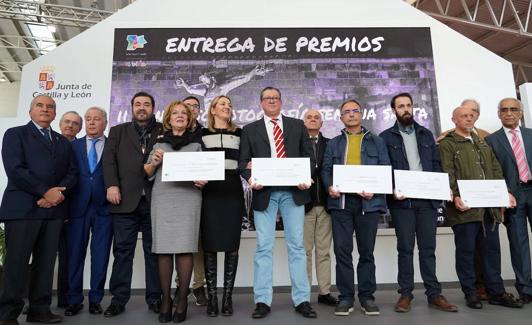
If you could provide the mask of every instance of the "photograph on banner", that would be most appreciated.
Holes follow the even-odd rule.
[[[396,120],[389,103],[392,96],[403,91],[413,95],[415,120],[436,134],[441,132],[430,28],[370,28],[135,28],[115,29],[110,110],[109,119],[111,126],[131,120],[130,100],[137,91],[146,91],[153,95],[156,103],[155,114],[160,119],[165,105],[172,101],[194,95],[201,101],[200,123],[206,124],[207,109],[213,98],[224,94],[231,98],[234,122],[241,127],[263,117],[260,101],[260,91],[267,86],[279,88],[282,94],[282,113],[287,116],[301,119],[309,108],[320,110],[324,121],[321,131],[325,136],[331,138],[339,134],[343,126],[338,108],[345,99],[355,98],[362,104],[364,127],[377,134],[393,125]],[[385,228],[389,225],[390,216],[383,216],[380,227]],[[245,207],[251,212],[248,198]]]

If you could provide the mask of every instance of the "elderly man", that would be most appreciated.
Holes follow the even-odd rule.
[[[303,118],[306,129],[307,128],[313,149],[312,152],[315,160],[316,172],[313,178],[313,183],[310,189],[311,198],[311,202],[305,205],[304,242],[307,258],[307,271],[310,285],[312,282],[312,268],[313,252],[315,249],[315,258],[316,274],[319,292],[318,297],[318,303],[332,306],[336,306],[338,300],[330,294],[331,280],[331,269],[330,252],[332,240],[332,225],[330,216],[325,209],[325,205],[327,197],[327,192],[321,181],[321,168],[323,157],[327,143],[329,139],[323,136],[320,130],[323,124],[321,113],[315,109],[309,109],[305,114]]]
[[[265,318],[269,312],[272,301],[273,248],[275,239],[275,227],[278,211],[282,216],[290,266],[289,270],[292,284],[292,299],[296,311],[304,317],[311,318],[318,316],[309,303],[310,297],[310,289],[306,269],[306,259],[303,241],[304,215],[304,204],[310,202],[309,185],[300,183],[297,187],[264,187],[253,180],[248,165],[253,157],[271,158],[302,157],[310,157],[312,170],[314,165],[308,133],[302,121],[281,115],[282,98],[280,90],[273,87],[266,87],[261,92],[260,96],[261,106],[264,112],[264,117],[245,126],[242,132],[240,150],[239,168],[243,177],[248,181],[253,191],[253,200],[252,205],[254,212],[257,235],[257,245],[254,261],[254,299],[256,306],[252,318]]]
[[[77,171],[74,163],[71,145],[67,139],[51,129],[50,125],[56,115],[56,105],[51,97],[40,95],[32,100],[29,113],[31,120],[28,124],[8,129],[4,135],[2,149],[2,158],[8,181],[0,208],[0,219],[5,225],[5,238],[8,249],[5,262],[0,297],[0,324],[18,324],[17,319],[24,305],[22,297],[26,286],[30,255],[32,259],[30,279],[29,306],[27,322],[55,323],[63,321],[61,317],[52,313],[50,309],[54,267],[60,232],[69,207],[64,203],[65,196],[76,184]]]
[[[512,264],[516,278],[515,286],[523,303],[530,303],[532,299],[532,284],[530,251],[527,221],[532,225],[532,129],[518,126],[523,114],[521,102],[515,98],[505,98],[498,103],[498,115],[503,127],[485,139],[491,146],[501,166],[508,187],[516,199],[517,205],[514,209],[506,210],[505,223],[510,246]]]
[[[88,244],[90,238],[91,246],[91,269],[89,299],[89,313],[94,314],[102,314],[100,303],[103,296],[112,239],[112,221],[109,214],[103,175],[103,170],[101,160],[106,138],[103,134],[107,125],[107,112],[100,107],[90,107],[85,114],[85,128],[86,136],[73,142],[73,149],[76,162],[79,171],[78,184],[73,191],[70,203],[70,220],[67,227],[68,258],[69,262],[69,287],[67,299],[68,305],[65,311],[65,316],[74,316],[83,308],[83,274]]]
[[[420,270],[429,306],[443,311],[456,312],[458,307],[448,303],[446,299],[441,293],[441,286],[436,275],[436,260],[435,251],[436,247],[437,209],[442,201],[409,198],[396,191],[395,195],[388,195],[387,200],[397,236],[398,266],[398,280],[400,297],[394,308],[396,312],[409,312],[413,298],[414,284],[414,266],[413,259],[415,242],[417,237]],[[441,171],[439,155],[432,132],[414,121],[412,96],[408,93],[400,93],[393,97],[390,104],[397,120],[395,124],[380,135],[386,143],[393,170],[409,170],[414,171],[437,172]]]
[[[138,92],[131,98],[132,121],[111,127],[103,154],[103,169],[107,200],[111,203],[110,208],[112,215],[114,241],[113,246],[114,261],[109,286],[113,297],[109,306],[104,313],[104,317],[113,317],[123,313],[131,294],[131,283],[133,268],[133,260],[139,232],[142,232],[142,241],[144,254],[146,287],[145,300],[150,310],[159,313],[161,301],[161,291],[158,272],[157,255],[152,253],[152,235],[150,205],[151,191],[153,183],[148,180],[143,169],[157,137],[161,132],[162,126],[154,117],[155,103],[153,96],[145,92]]]
[[[327,188],[329,196],[327,206],[331,213],[334,247],[336,258],[336,278],[337,286],[340,292],[339,302],[335,309],[335,316],[348,316],[353,310],[355,295],[353,260],[352,256],[353,248],[353,232],[355,234],[359,256],[357,270],[358,296],[362,311],[367,315],[380,315],[380,310],[375,302],[376,280],[375,275],[374,250],[379,216],[387,211],[385,195],[365,192],[357,193],[340,193],[333,185],[333,165],[390,165],[388,154],[383,140],[366,129],[362,125],[362,107],[356,99],[348,99],[339,106],[341,120],[345,127],[339,135],[329,141],[324,155],[321,174],[323,179],[323,185]]]
[[[63,308],[67,307],[68,303],[67,301],[68,285],[68,258],[67,243],[66,226],[63,226],[61,231],[58,249],[58,260],[57,283],[57,306]],[[60,131],[62,135],[72,142],[80,131],[83,125],[83,121],[80,115],[74,111],[68,111],[63,114],[60,119],[59,124]]]
[[[456,126],[455,130],[448,133],[440,143],[440,151],[442,170],[449,174],[450,184],[453,195],[453,201],[447,204],[447,219],[455,235],[455,247],[456,271],[464,293],[467,306],[476,309],[481,309],[483,306],[476,292],[475,282],[474,254],[477,244],[480,249],[485,274],[486,284],[490,304],[516,308],[522,308],[522,303],[515,300],[511,294],[506,293],[501,276],[500,244],[499,239],[498,224],[504,219],[500,208],[471,208],[465,205],[461,198],[457,180],[480,179],[503,179],[503,174],[500,166],[491,148],[473,131],[475,118],[474,112],[466,107],[458,107],[453,112],[452,120]],[[511,207],[515,207],[515,198],[509,193]]]

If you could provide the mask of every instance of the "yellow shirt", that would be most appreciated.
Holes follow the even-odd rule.
[[[363,132],[358,134],[348,134],[348,138],[347,159],[346,165],[361,165],[361,144],[363,136]]]

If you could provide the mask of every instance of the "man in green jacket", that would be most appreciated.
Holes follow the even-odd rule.
[[[482,309],[482,304],[476,293],[475,284],[474,254],[476,245],[480,245],[484,266],[486,285],[490,304],[516,308],[522,308],[522,303],[518,301],[510,294],[506,293],[501,276],[501,263],[498,224],[502,222],[504,217],[502,209],[496,208],[471,208],[465,205],[460,196],[457,180],[503,179],[503,174],[500,166],[494,154],[488,144],[473,132],[475,116],[471,109],[460,106],[453,111],[452,121],[456,126],[455,130],[447,134],[440,143],[440,150],[442,170],[449,174],[450,184],[453,195],[453,200],[447,204],[447,219],[455,235],[455,260],[457,274],[466,299],[467,306],[476,309]],[[510,194],[510,207],[515,206],[515,198]]]

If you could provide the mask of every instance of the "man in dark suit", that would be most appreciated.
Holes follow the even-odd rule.
[[[104,294],[104,286],[106,277],[112,239],[112,221],[108,211],[101,159],[106,139],[103,133],[107,125],[107,112],[100,107],[90,107],[85,114],[85,128],[86,136],[80,139],[74,140],[72,144],[76,164],[79,172],[77,185],[73,191],[70,201],[70,219],[67,225],[68,268],[69,288],[67,296],[67,307],[65,311],[65,316],[73,316],[83,309],[83,274],[87,249],[91,232],[91,272],[89,298],[89,313],[94,314],[102,314],[100,303]]]
[[[68,140],[50,128],[50,124],[56,117],[56,108],[54,100],[47,96],[37,96],[32,100],[29,113],[31,120],[28,124],[8,129],[4,135],[2,149],[2,158],[8,181],[0,208],[0,219],[5,225],[5,240],[8,249],[4,266],[4,271],[0,293],[0,324],[18,324],[17,319],[24,305],[22,298],[27,281],[30,255],[32,259],[30,279],[28,322],[55,323],[63,321],[61,316],[51,313],[50,308],[54,267],[60,231],[68,209],[63,192],[68,193],[76,184],[77,171],[73,159],[71,145]]]
[[[532,129],[520,127],[519,123],[523,114],[522,105],[520,101],[514,98],[505,98],[498,103],[498,116],[502,123],[502,128],[486,138],[501,165],[506,182],[509,189],[516,199],[517,205],[514,209],[510,209],[505,212],[505,223],[509,240],[512,264],[516,278],[515,286],[523,303],[529,303],[532,299],[532,287],[531,264],[527,219],[532,226]]]
[[[161,124],[156,122],[154,114],[155,105],[153,97],[149,94],[144,92],[139,92],[134,95],[131,101],[133,121],[111,127],[103,155],[103,165],[105,185],[107,190],[107,200],[111,203],[110,210],[112,214],[113,228],[113,253],[114,259],[112,272],[110,280],[110,290],[113,297],[110,305],[106,310],[103,316],[112,317],[123,312],[130,297],[134,254],[139,230],[141,231],[144,251],[146,290],[145,299],[149,309],[157,313],[160,309],[160,299],[161,293],[156,255],[151,252],[152,239],[150,201],[152,182],[148,181],[143,169],[144,164],[162,128]]]
[[[63,225],[60,236],[58,250],[58,259],[57,282],[57,306],[61,308],[67,307],[68,279],[68,258],[66,230],[66,225]],[[81,131],[83,121],[80,115],[74,111],[67,111],[60,117],[59,126],[61,134],[71,142],[76,139],[77,134]]]
[[[307,271],[310,285],[312,285],[312,268],[313,252],[315,249],[315,254],[316,276],[319,290],[318,299],[318,303],[332,306],[336,306],[338,300],[330,294],[331,280],[331,269],[330,252],[332,241],[332,225],[331,218],[325,208],[325,204],[327,197],[327,192],[322,183],[320,174],[323,157],[327,143],[329,139],[323,136],[320,130],[323,124],[321,113],[318,110],[310,108],[305,114],[303,118],[306,129],[307,128],[313,151],[312,152],[315,162],[316,171],[313,177],[313,183],[310,189],[311,198],[311,202],[305,205],[304,238],[304,243],[307,259]]]
[[[257,246],[254,259],[254,299],[256,306],[252,318],[263,318],[269,313],[272,300],[272,259],[275,236],[275,227],[277,215],[280,210],[282,216],[290,266],[290,276],[292,283],[292,298],[296,311],[306,317],[315,318],[316,314],[309,303],[310,295],[310,289],[306,269],[306,257],[303,241],[304,215],[304,204],[310,202],[309,184],[300,184],[296,187],[265,187],[255,182],[251,177],[251,172],[248,165],[253,157],[260,158],[310,157],[312,170],[315,163],[311,153],[311,146],[308,133],[302,121],[281,115],[281,93],[277,88],[269,87],[262,90],[260,97],[264,118],[246,125],[243,129],[241,137],[239,167],[242,175],[249,183],[253,191],[253,198],[252,207],[254,211],[255,226],[257,233]]]

